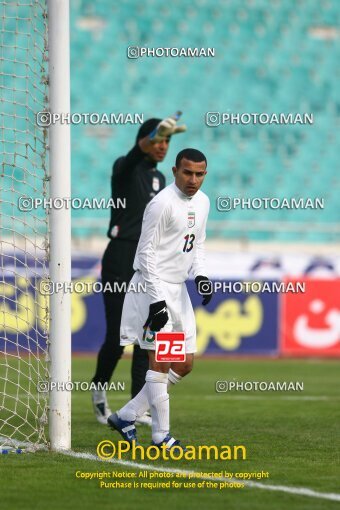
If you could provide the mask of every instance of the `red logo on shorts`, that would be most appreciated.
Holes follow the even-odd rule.
[[[158,332],[155,339],[156,341],[156,358],[155,358],[157,362],[183,362],[186,360],[185,345],[185,336],[183,332]]]

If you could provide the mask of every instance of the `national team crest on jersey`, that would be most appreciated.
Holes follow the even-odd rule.
[[[195,212],[188,212],[188,228],[192,228],[195,224]]]
[[[157,192],[159,191],[160,187],[160,182],[158,177],[153,177],[152,186],[153,190]]]

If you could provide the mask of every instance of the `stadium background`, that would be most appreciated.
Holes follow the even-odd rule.
[[[165,163],[160,166],[170,182],[173,157],[184,146],[196,146],[208,155],[209,171],[204,188],[212,203],[207,242],[208,270],[213,279],[284,281],[294,278],[307,279],[309,292],[305,295],[218,294],[204,310],[190,280],[188,284],[197,315],[199,351],[213,355],[196,360],[193,374],[173,389],[171,400],[171,432],[186,444],[243,444],[249,446],[249,460],[228,465],[227,470],[270,471],[270,483],[255,483],[242,491],[142,491],[144,507],[160,504],[164,508],[200,508],[324,510],[338,507],[339,495],[338,449],[339,439],[339,359],[320,359],[339,355],[339,177],[338,158],[339,136],[339,2],[335,0],[246,0],[159,2],[71,0],[71,60],[72,112],[135,113],[164,117],[181,108],[188,132],[173,139]],[[20,245],[4,256],[0,318],[1,437],[45,443],[48,439],[45,415],[47,400],[35,390],[46,369],[46,317],[42,315],[38,281],[44,274],[44,261],[22,253]],[[1,143],[3,151],[3,173],[1,225],[10,244],[22,232],[33,237],[39,221],[29,223],[34,214],[18,212],[17,197],[30,192],[41,196],[40,140],[33,139],[35,103],[32,108],[30,89],[41,77],[40,60],[26,64],[34,41],[42,48],[43,30],[37,30],[31,39],[31,2],[23,4],[19,15],[15,3],[1,2],[8,60],[1,55]],[[105,438],[118,439],[95,421],[88,391],[72,393],[72,450],[68,456],[50,451],[24,455],[2,455],[0,465],[6,485],[2,493],[2,508],[15,508],[25,500],[25,509],[49,509],[93,508],[94,501],[100,508],[133,508],[140,506],[141,492],[99,491],[97,481],[77,483],[74,472],[115,469],[120,472],[139,469],[126,463],[98,464],[96,445]],[[139,126],[72,126],[72,196],[109,198],[112,161],[129,150]],[[95,353],[104,336],[104,313],[100,294],[72,295],[72,351],[90,354],[72,357],[72,380],[89,381],[95,368]],[[101,256],[107,242],[108,211],[72,210],[73,280],[94,281],[99,278]],[[310,113],[314,115],[313,126],[205,126],[206,111]],[[223,213],[216,210],[216,197],[223,196],[324,197],[324,210],[236,210]],[[215,58],[148,58],[129,60],[125,52],[129,46],[216,47]],[[304,392],[295,395],[278,392],[217,393],[215,383],[225,381],[304,381]],[[126,382],[125,393],[112,392],[108,397],[113,410],[129,398],[130,359],[120,361],[113,380]],[[194,468],[209,472],[225,469],[225,462],[205,461]],[[193,464],[173,462],[158,468],[193,469]],[[140,442],[150,444],[150,429],[139,427]],[[316,339],[333,344],[325,348],[309,346]],[[275,359],[290,354],[319,359]],[[41,87],[33,88],[40,104]],[[296,320],[303,335],[295,335]],[[39,29],[43,21],[34,19]],[[40,435],[42,422],[46,435]]]
[[[262,0],[209,2],[204,0],[173,2],[169,5],[152,2],[125,1],[121,3],[80,1],[71,1],[71,103],[73,112],[142,113],[145,119],[152,116],[164,117],[181,108],[188,131],[172,140],[167,158],[159,167],[171,182],[171,169],[176,153],[185,146],[197,147],[207,155],[209,172],[203,188],[212,202],[208,228],[208,269],[210,277],[223,280],[284,280],[291,278],[307,279],[306,295],[244,294],[219,294],[204,311],[191,283],[189,288],[195,308],[198,325],[199,351],[216,354],[265,354],[340,355],[340,320],[329,323],[328,312],[338,310],[340,262],[337,250],[339,239],[339,182],[338,161],[339,137],[339,49],[338,36],[339,4],[335,1],[274,1]],[[72,196],[109,198],[111,167],[114,159],[130,150],[139,125],[72,126]],[[84,209],[72,211],[73,240],[79,255],[74,257],[74,278],[99,277],[101,255],[106,243],[105,236],[108,223],[108,211]],[[74,324],[73,347],[75,351],[96,351],[105,335],[101,295],[83,296],[86,315],[82,315],[79,296],[74,301]],[[314,125],[243,125],[231,124],[209,127],[205,124],[205,114],[210,111],[219,112],[313,113]],[[216,201],[218,196],[239,197],[324,198],[325,208],[313,210],[265,209],[218,211]],[[216,54],[213,58],[144,57],[137,59],[126,58],[128,46],[167,47],[214,47]],[[94,259],[83,257],[84,246],[93,253]],[[324,303],[313,313],[311,303],[318,300]],[[302,333],[296,331],[297,320],[306,324]],[[333,339],[323,343],[327,330]]]
[[[202,309],[191,281],[188,285],[197,316],[199,352],[217,354],[257,354],[340,355],[339,300],[339,240],[340,228],[338,152],[339,146],[339,3],[335,0],[284,0],[227,0],[213,3],[205,0],[172,2],[171,6],[156,2],[71,0],[71,111],[82,113],[109,113],[165,117],[181,109],[188,131],[172,140],[167,158],[159,167],[171,183],[171,167],[178,151],[187,146],[197,147],[206,154],[209,166],[203,189],[211,201],[207,244],[208,276],[224,281],[306,279],[306,294],[269,294],[219,293],[206,309]],[[13,203],[4,196],[3,217],[14,225],[13,230],[34,236],[36,225],[29,231],[30,214],[17,211],[17,196],[29,192],[40,196],[42,190],[36,187],[34,173],[40,173],[39,164],[27,156],[26,148],[38,142],[29,131],[31,124],[25,124],[35,112],[28,108],[24,116],[12,112],[14,98],[17,110],[29,101],[19,84],[27,69],[19,59],[27,37],[24,13],[29,17],[29,6],[20,7],[20,25],[15,16],[16,10],[6,6],[7,38],[13,37],[15,68],[10,58],[3,60],[4,128],[3,150],[4,164],[3,182],[14,195]],[[72,125],[72,197],[109,199],[111,171],[114,160],[130,150],[140,125],[117,125]],[[109,210],[84,208],[72,210],[73,279],[93,281],[100,278],[100,259],[107,243]],[[104,336],[104,316],[101,294],[72,295],[73,352],[97,352]],[[314,115],[313,125],[227,124],[211,127],[204,123],[208,112],[306,114]],[[218,197],[322,198],[325,209],[234,209],[228,212],[217,210]],[[4,330],[13,323],[13,341],[8,343],[8,349],[29,343],[31,336],[44,343],[45,335],[36,331],[34,313],[29,321],[25,306],[18,306],[14,315],[10,299],[2,303]],[[20,281],[27,265],[36,266],[36,260],[20,254],[3,259],[8,294],[16,287],[17,300],[30,298],[39,316],[39,304]],[[215,58],[155,57],[127,58],[128,46],[215,48]],[[35,215],[42,225],[44,212],[37,210]],[[34,269],[43,277],[43,267]],[[15,155],[11,132],[15,133]],[[13,92],[13,75],[18,83]]]

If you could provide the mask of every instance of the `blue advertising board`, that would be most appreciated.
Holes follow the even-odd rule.
[[[195,312],[197,331],[197,345],[199,354],[224,355],[228,354],[239,355],[273,355],[278,353],[278,329],[279,297],[278,293],[270,293],[222,292],[222,289],[216,292],[209,304],[205,307],[201,306],[202,298],[196,291],[196,284],[192,281],[188,281],[187,285]],[[220,284],[226,283],[233,287],[233,281],[225,281]]]
[[[194,281],[188,280],[187,286],[196,316],[198,354],[221,355],[273,355],[278,353],[278,320],[280,296],[276,293],[216,292],[207,307],[202,306],[202,297],[198,294]],[[9,258],[6,262],[7,273],[3,285],[3,299],[0,305],[0,351],[16,349],[18,345],[28,349],[32,342],[43,347],[46,343],[47,319],[42,311],[48,297],[33,293],[33,286],[39,286],[39,278],[43,278],[43,274],[39,275],[39,270],[33,281],[26,277],[24,264],[19,264],[20,260],[17,256],[16,261],[15,276]],[[91,290],[80,293],[72,292],[72,352],[97,353],[105,337],[105,320],[103,300],[101,292],[95,292]],[[100,258],[79,255],[72,258],[72,281],[91,284],[100,281]]]

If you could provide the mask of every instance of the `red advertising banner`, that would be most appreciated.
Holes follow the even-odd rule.
[[[323,356],[336,357],[340,356],[340,279],[324,280],[306,278],[298,281],[305,281],[305,292],[282,294],[281,322],[281,353],[289,355]]]

